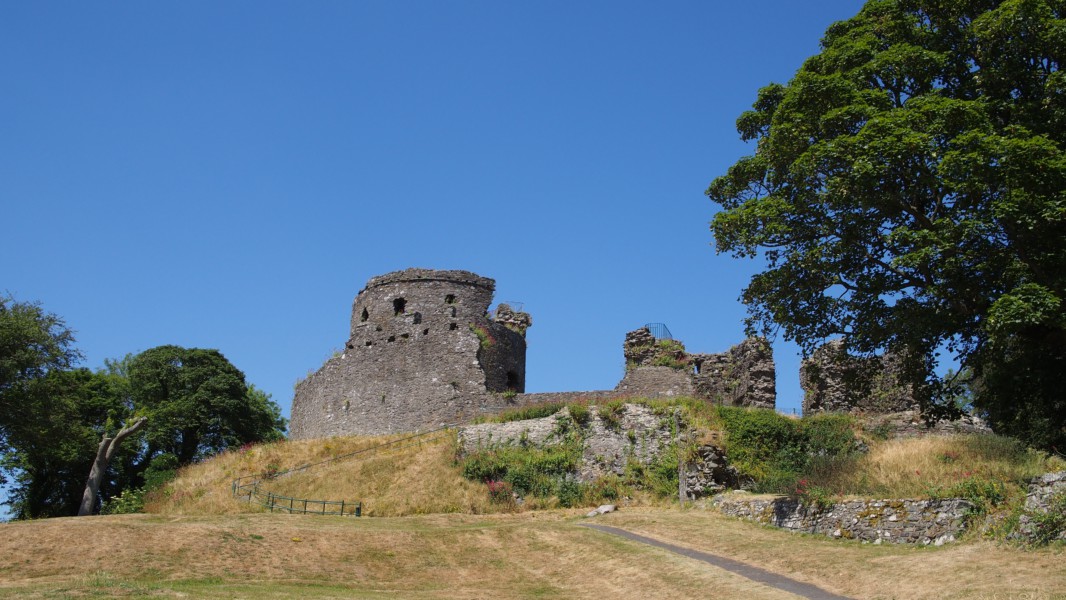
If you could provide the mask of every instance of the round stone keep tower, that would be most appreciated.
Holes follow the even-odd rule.
[[[498,410],[501,392],[524,392],[526,347],[523,328],[513,326],[513,312],[509,311],[508,327],[487,315],[496,282],[467,271],[409,269],[372,278],[353,302],[350,336],[341,355],[331,358],[320,370],[297,385],[292,410],[290,432],[293,439],[353,434],[377,434],[421,430],[468,419],[490,408]]]

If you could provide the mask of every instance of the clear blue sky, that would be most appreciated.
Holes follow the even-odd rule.
[[[497,280],[497,299],[522,301],[535,320],[528,337],[527,391],[611,389],[621,376],[623,334],[647,322],[663,322],[694,352],[721,352],[744,338],[738,293],[759,264],[715,255],[707,224],[716,209],[702,193],[710,181],[752,148],[740,142],[733,124],[763,84],[788,81],[831,23],[857,13],[860,0],[811,2],[719,2],[6,2],[0,11],[0,289],[65,317],[89,366],[162,344],[218,349],[288,412],[294,383],[346,342],[351,301],[370,276],[409,267],[470,270]],[[800,407],[797,349],[777,339],[779,410]]]

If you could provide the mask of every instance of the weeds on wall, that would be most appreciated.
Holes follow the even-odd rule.
[[[618,430],[621,426],[621,420],[625,410],[625,401],[621,399],[616,399],[603,404],[597,409],[597,413],[605,426],[609,429]]]
[[[483,415],[478,417],[473,421],[476,423],[502,423],[534,419],[547,417],[556,414],[568,405],[564,403],[543,403],[545,404],[534,405],[509,409],[493,415]]]
[[[798,419],[789,418],[767,409],[752,409],[716,406],[717,417],[726,433],[726,448],[731,464],[743,474],[755,480],[755,492],[768,493],[795,494],[802,480],[808,489],[823,488],[823,482],[834,480],[836,474],[853,466],[860,453],[851,418],[846,415],[820,415]]]
[[[651,344],[634,346],[628,352],[632,354],[650,354],[650,358],[646,359],[645,364],[652,366],[663,366],[681,370],[691,369],[691,360],[682,342],[671,339],[660,339]],[[634,361],[627,361],[626,370],[630,370],[640,365]]]
[[[478,337],[481,348],[486,350],[493,347],[496,343],[495,339],[489,331],[484,327],[470,322],[469,326],[470,330]]]
[[[461,461],[460,465],[463,476],[469,479],[486,482],[494,502],[500,494],[494,491],[502,481],[519,497],[532,496],[544,498],[557,497],[561,506],[571,506],[580,499],[582,491],[573,477],[579,467],[581,459],[581,444],[577,436],[572,436],[561,444],[542,447],[516,446],[503,446],[472,453]]]
[[[1059,540],[1059,536],[1066,531],[1066,492],[1054,494],[1050,500],[1047,511],[1026,511],[1031,525],[1031,534],[1029,538],[1029,545],[1037,547],[1057,543],[1066,546],[1066,541]]]

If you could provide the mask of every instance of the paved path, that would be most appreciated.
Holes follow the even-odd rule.
[[[758,582],[811,600],[853,600],[845,596],[833,594],[813,585],[805,583],[731,559],[714,555],[667,543],[610,526],[594,524],[580,524],[587,527],[667,550],[694,559],[699,560]]]

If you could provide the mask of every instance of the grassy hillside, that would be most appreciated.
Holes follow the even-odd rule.
[[[383,450],[371,451],[262,482],[263,487],[281,495],[321,500],[362,501],[364,516],[399,516],[417,514],[462,512],[476,514],[501,510],[490,502],[484,484],[464,479],[455,465],[454,433],[419,443],[400,442]],[[265,510],[232,497],[231,482],[237,477],[266,472],[279,472],[376,447],[408,437],[404,435],[332,438],[323,440],[287,441],[261,445],[225,453],[181,470],[176,480],[150,495],[145,507],[146,512],[175,515],[232,514]]]
[[[267,472],[282,472],[310,463],[318,466],[264,481],[262,487],[280,495],[319,500],[361,501],[365,516],[397,516],[438,513],[482,514],[574,506],[593,506],[606,501],[637,505],[669,505],[676,482],[677,460],[691,450],[688,446],[672,449],[673,464],[665,460],[661,469],[641,468],[582,487],[561,501],[563,487],[527,486],[544,490],[540,494],[523,491],[523,502],[517,505],[495,493],[477,475],[490,465],[502,481],[543,480],[560,477],[560,453],[528,448],[481,452],[457,462],[454,432],[443,432],[430,439],[407,440],[408,435],[280,442],[229,452],[184,469],[175,481],[151,495],[145,511],[162,514],[233,514],[263,510],[231,497],[231,481],[238,476]],[[822,499],[851,496],[890,498],[964,497],[989,505],[1016,505],[1024,494],[1025,481],[1044,472],[1066,469],[1066,462],[1026,449],[1010,439],[993,436],[964,436],[878,440],[847,417],[834,416],[795,420],[767,411],[726,410],[683,401],[665,404],[664,408],[689,410],[685,419],[699,431],[720,430],[732,462],[755,480],[756,491],[815,495]],[[529,416],[520,412],[501,419]],[[576,421],[568,431],[581,431]],[[339,455],[349,458],[328,462]]]
[[[645,597],[785,599],[792,596],[695,561],[578,526],[586,508],[557,509],[558,498],[533,498],[521,505],[493,502],[487,484],[464,478],[452,434],[419,443],[396,436],[281,442],[232,451],[181,470],[177,479],[153,495],[144,514],[58,519],[0,524],[0,596],[39,598],[74,597],[335,598],[364,597],[446,598]],[[855,598],[947,599],[994,598],[1066,599],[1065,546],[1026,550],[971,534],[964,542],[941,547],[877,546],[789,533],[721,516],[701,503],[680,510],[673,501],[645,493],[623,501],[621,510],[595,520],[689,548],[725,556]],[[748,452],[749,468],[762,469],[771,479],[800,464],[824,490],[885,496],[926,496],[962,491],[974,482],[994,482],[1006,497],[1019,497],[1022,481],[1037,473],[1066,467],[1061,460],[1036,454],[1000,437],[972,437],[878,440],[850,428],[868,444],[867,452],[847,453],[843,461],[812,461],[791,456],[793,442],[840,434],[838,424],[781,423],[759,414],[747,426],[781,433],[784,446],[760,442],[739,450],[746,434],[734,424],[701,422],[725,430],[734,455]],[[231,497],[232,478],[255,473],[277,472],[343,455],[351,457],[266,481],[263,485],[280,494],[319,499],[362,501],[368,518],[275,514]],[[389,442],[387,450],[365,451]]]
[[[502,515],[440,515],[369,519],[275,514],[211,515],[130,515],[58,519],[0,524],[0,597],[40,598],[97,597],[298,598],[708,598],[786,599],[794,597],[686,558],[580,527],[574,511],[537,511]],[[596,520],[658,539],[743,561],[853,598],[962,599],[1021,598],[1047,600],[1066,598],[1066,574],[1063,550],[1025,551],[980,540],[941,547],[872,546],[788,533],[722,517],[712,511],[645,507],[602,516]]]

